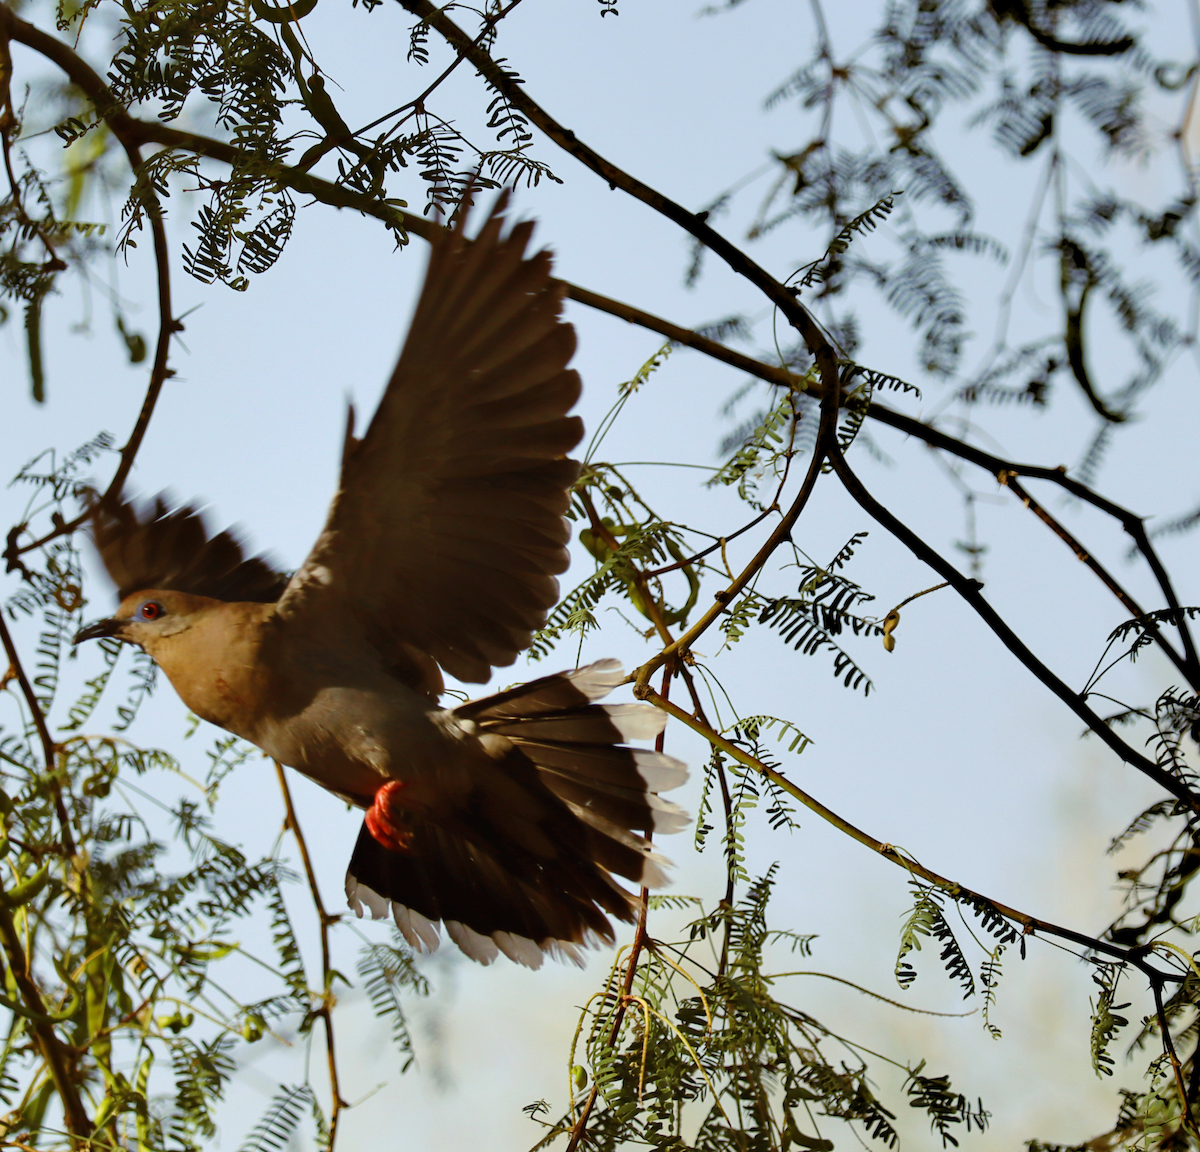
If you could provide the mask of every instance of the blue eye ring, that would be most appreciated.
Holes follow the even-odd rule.
[[[159,619],[166,614],[166,611],[161,603],[152,600],[143,603],[138,610],[137,615],[140,620],[149,621],[154,621]]]

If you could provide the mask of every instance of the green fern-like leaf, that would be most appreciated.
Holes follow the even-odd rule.
[[[306,1084],[289,1087],[283,1087],[272,1099],[265,1113],[240,1147],[239,1152],[281,1152],[288,1145],[298,1128],[306,1107],[311,1105],[313,1097],[311,1090]]]
[[[937,889],[913,881],[909,883],[915,895],[914,905],[901,930],[901,942],[895,967],[895,977],[902,988],[908,988],[916,978],[916,971],[906,959],[912,951],[921,951],[921,937],[934,938],[943,945],[939,957],[949,976],[960,984],[965,999],[975,994],[975,983],[972,971],[943,913],[943,894]]]
[[[406,948],[374,943],[363,949],[358,968],[377,1018],[388,1023],[395,1044],[403,1059],[401,1071],[407,1071],[415,1058],[405,1010],[401,998],[401,993],[407,991],[423,996],[428,994],[429,988],[427,981],[415,968],[411,955]]]

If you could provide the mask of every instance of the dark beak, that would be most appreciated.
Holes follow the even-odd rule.
[[[83,641],[114,636],[122,627],[127,622],[117,618],[111,618],[98,621],[80,630],[74,637],[73,644],[77,645]]]

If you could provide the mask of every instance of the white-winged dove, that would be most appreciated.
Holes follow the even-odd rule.
[[[651,888],[664,884],[663,860],[640,833],[676,831],[687,822],[682,809],[656,795],[687,779],[679,760],[626,744],[658,735],[666,716],[646,704],[595,705],[623,678],[616,661],[603,661],[451,708],[439,707],[443,670],[464,682],[481,683],[523,651],[558,599],[557,575],[568,567],[566,510],[580,464],[565,455],[582,439],[582,421],[566,414],[580,395],[579,375],[566,367],[576,346],[546,250],[524,258],[533,223],[520,223],[504,235],[503,196],[474,241],[466,241],[462,219],[435,242],[410,332],[376,415],[362,440],[347,429],[340,484],[324,530],[301,568],[289,580],[261,559],[247,559],[230,531],[210,538],[197,511],[171,510],[161,498],[140,511],[127,502],[98,504],[91,524],[95,543],[122,600],[115,616],[82,629],[75,641],[113,635],[150,653],[193,713],[243,738],[367,812],[346,876],[349,904],[379,917],[390,907],[400,931],[416,950],[436,948],[438,921],[466,955],[487,964],[500,953],[536,969],[547,952],[581,962],[579,946],[614,938],[608,915],[631,921],[636,901],[612,876]]]

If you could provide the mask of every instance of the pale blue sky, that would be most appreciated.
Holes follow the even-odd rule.
[[[1011,904],[1088,931],[1099,930],[1114,903],[1105,843],[1155,793],[1092,742],[1078,743],[1079,722],[1042,690],[948,591],[907,608],[893,655],[872,644],[857,647],[879,690],[866,702],[835,685],[826,660],[792,657],[773,637],[749,638],[717,667],[744,710],[791,717],[815,742],[788,770],[820,799],[877,837],[901,845],[926,864]],[[294,239],[277,267],[243,294],[201,285],[175,268],[176,312],[193,310],[131,484],[211,501],[215,522],[245,524],[253,544],[295,567],[317,533],[333,489],[347,394],[369,415],[398,348],[425,259],[420,240],[397,254],[374,223],[317,206],[300,214]],[[602,19],[592,0],[526,1],[506,26],[502,47],[544,107],[605,156],[692,209],[761,165],[772,147],[787,150],[807,139],[790,108],[763,113],[760,99],[806,55],[813,29],[807,5],[757,0],[718,18],[697,18],[695,0],[623,0],[619,18]],[[519,1108],[542,1096],[561,1106],[575,1009],[600,983],[609,958],[598,953],[584,974],[552,966],[539,973],[450,962],[455,990],[440,1015],[450,1086],[437,1087],[431,1045],[418,1029],[421,1067],[403,1079],[360,998],[338,1015],[350,1097],[387,1085],[345,1119],[344,1148],[528,1148],[539,1135]],[[977,1021],[900,1017],[847,991],[812,982],[789,989],[790,1001],[903,1061],[923,1058],[997,1113],[992,1133],[963,1144],[997,1149],[1028,1137],[1071,1141],[1107,1127],[1116,1104],[1087,1068],[1088,974],[1070,957],[1036,944],[1023,969],[1010,963],[997,1017],[1007,1037],[992,1043]],[[560,276],[687,325],[762,308],[751,289],[712,261],[696,291],[681,287],[689,244],[673,225],[603,184],[547,144],[539,147],[565,181],[518,194],[516,212],[539,219],[538,240],[555,248]],[[899,917],[907,905],[902,874],[807,815],[801,833],[758,837],[752,863],[783,862],[775,923],[821,936],[812,966],[844,973],[883,993],[944,1011],[959,1011],[957,995],[925,955],[916,987],[899,995],[891,975]],[[6,395],[0,454],[8,474],[45,445],[68,449],[106,428],[122,439],[141,400],[146,370],[127,366],[100,304],[91,335],[65,335],[81,308],[72,287],[46,305],[48,404],[28,402],[19,322],[0,327],[0,375]],[[1071,684],[1082,684],[1120,610],[1066,551],[1013,501],[979,505],[989,597]],[[691,352],[677,352],[628,410],[601,454],[612,460],[670,459],[710,465],[727,426],[718,411],[742,377]],[[1194,497],[1195,364],[1176,367],[1142,423],[1122,434],[1099,486],[1112,498],[1146,512],[1173,514]],[[408,97],[404,21],[391,5],[369,14],[327,2],[304,26],[352,124]],[[796,540],[818,559],[829,558],[854,530],[872,529],[854,576],[879,595],[880,611],[937,580],[849,504],[831,476],[803,518]],[[896,467],[855,459],[869,486],[946,554],[961,535],[961,506],[927,451],[884,430],[871,430]],[[580,411],[592,428],[624,381],[662,344],[656,336],[571,304],[585,389]],[[989,412],[989,432],[1012,458],[1053,465],[1078,458],[1083,407],[1065,391],[1050,416]],[[283,817],[269,764],[250,762],[226,785],[217,818],[226,835],[267,851]],[[329,905],[336,907],[358,817],[302,781],[295,792]],[[721,533],[749,518],[728,494],[705,494],[692,470],[632,469],[667,517]],[[222,1147],[243,1135],[264,1105],[268,1071],[295,1080],[295,1055],[264,1044],[225,1111]],[[912,370],[903,326],[881,309],[861,305],[866,363],[902,375]],[[753,248],[755,257],[781,276],[819,253],[826,239],[800,224]],[[717,849],[696,860],[687,833],[662,845],[679,862],[677,890],[714,899],[720,887]],[[1143,571],[1123,565],[1124,542],[1101,519],[1049,502],[1150,601]],[[988,210],[1019,222],[1036,171],[1030,166],[976,188]],[[148,707],[138,736],[179,748],[183,711],[165,685]],[[584,648],[584,659],[617,654],[632,666],[649,651],[614,614]],[[145,239],[120,277],[137,327],[153,333]],[[842,53],[857,45],[877,5],[856,0],[833,14],[834,43]],[[1185,602],[1195,602],[1196,543],[1166,543]],[[760,179],[718,226],[739,238],[765,186]],[[1125,185],[1176,179],[1171,164],[1113,172]],[[992,299],[1003,272],[965,270],[971,292]],[[701,766],[704,748],[672,728],[667,749]],[[447,99],[469,123],[471,79],[464,68]],[[1017,296],[1026,315],[1053,297],[1028,284]],[[962,157],[986,163],[979,138],[958,137]],[[182,196],[171,202],[176,237],[192,208]],[[1158,505],[1165,479],[1176,479],[1184,493],[1168,506]],[[202,773],[207,736],[182,747]],[[1158,684],[1162,670],[1148,661],[1130,683]],[[17,515],[17,493],[0,493],[5,525]],[[694,811],[700,782],[695,777],[680,799]],[[902,1115],[918,1148],[932,1139]],[[297,917],[315,941],[297,892]],[[730,555],[745,560],[757,536]]]

